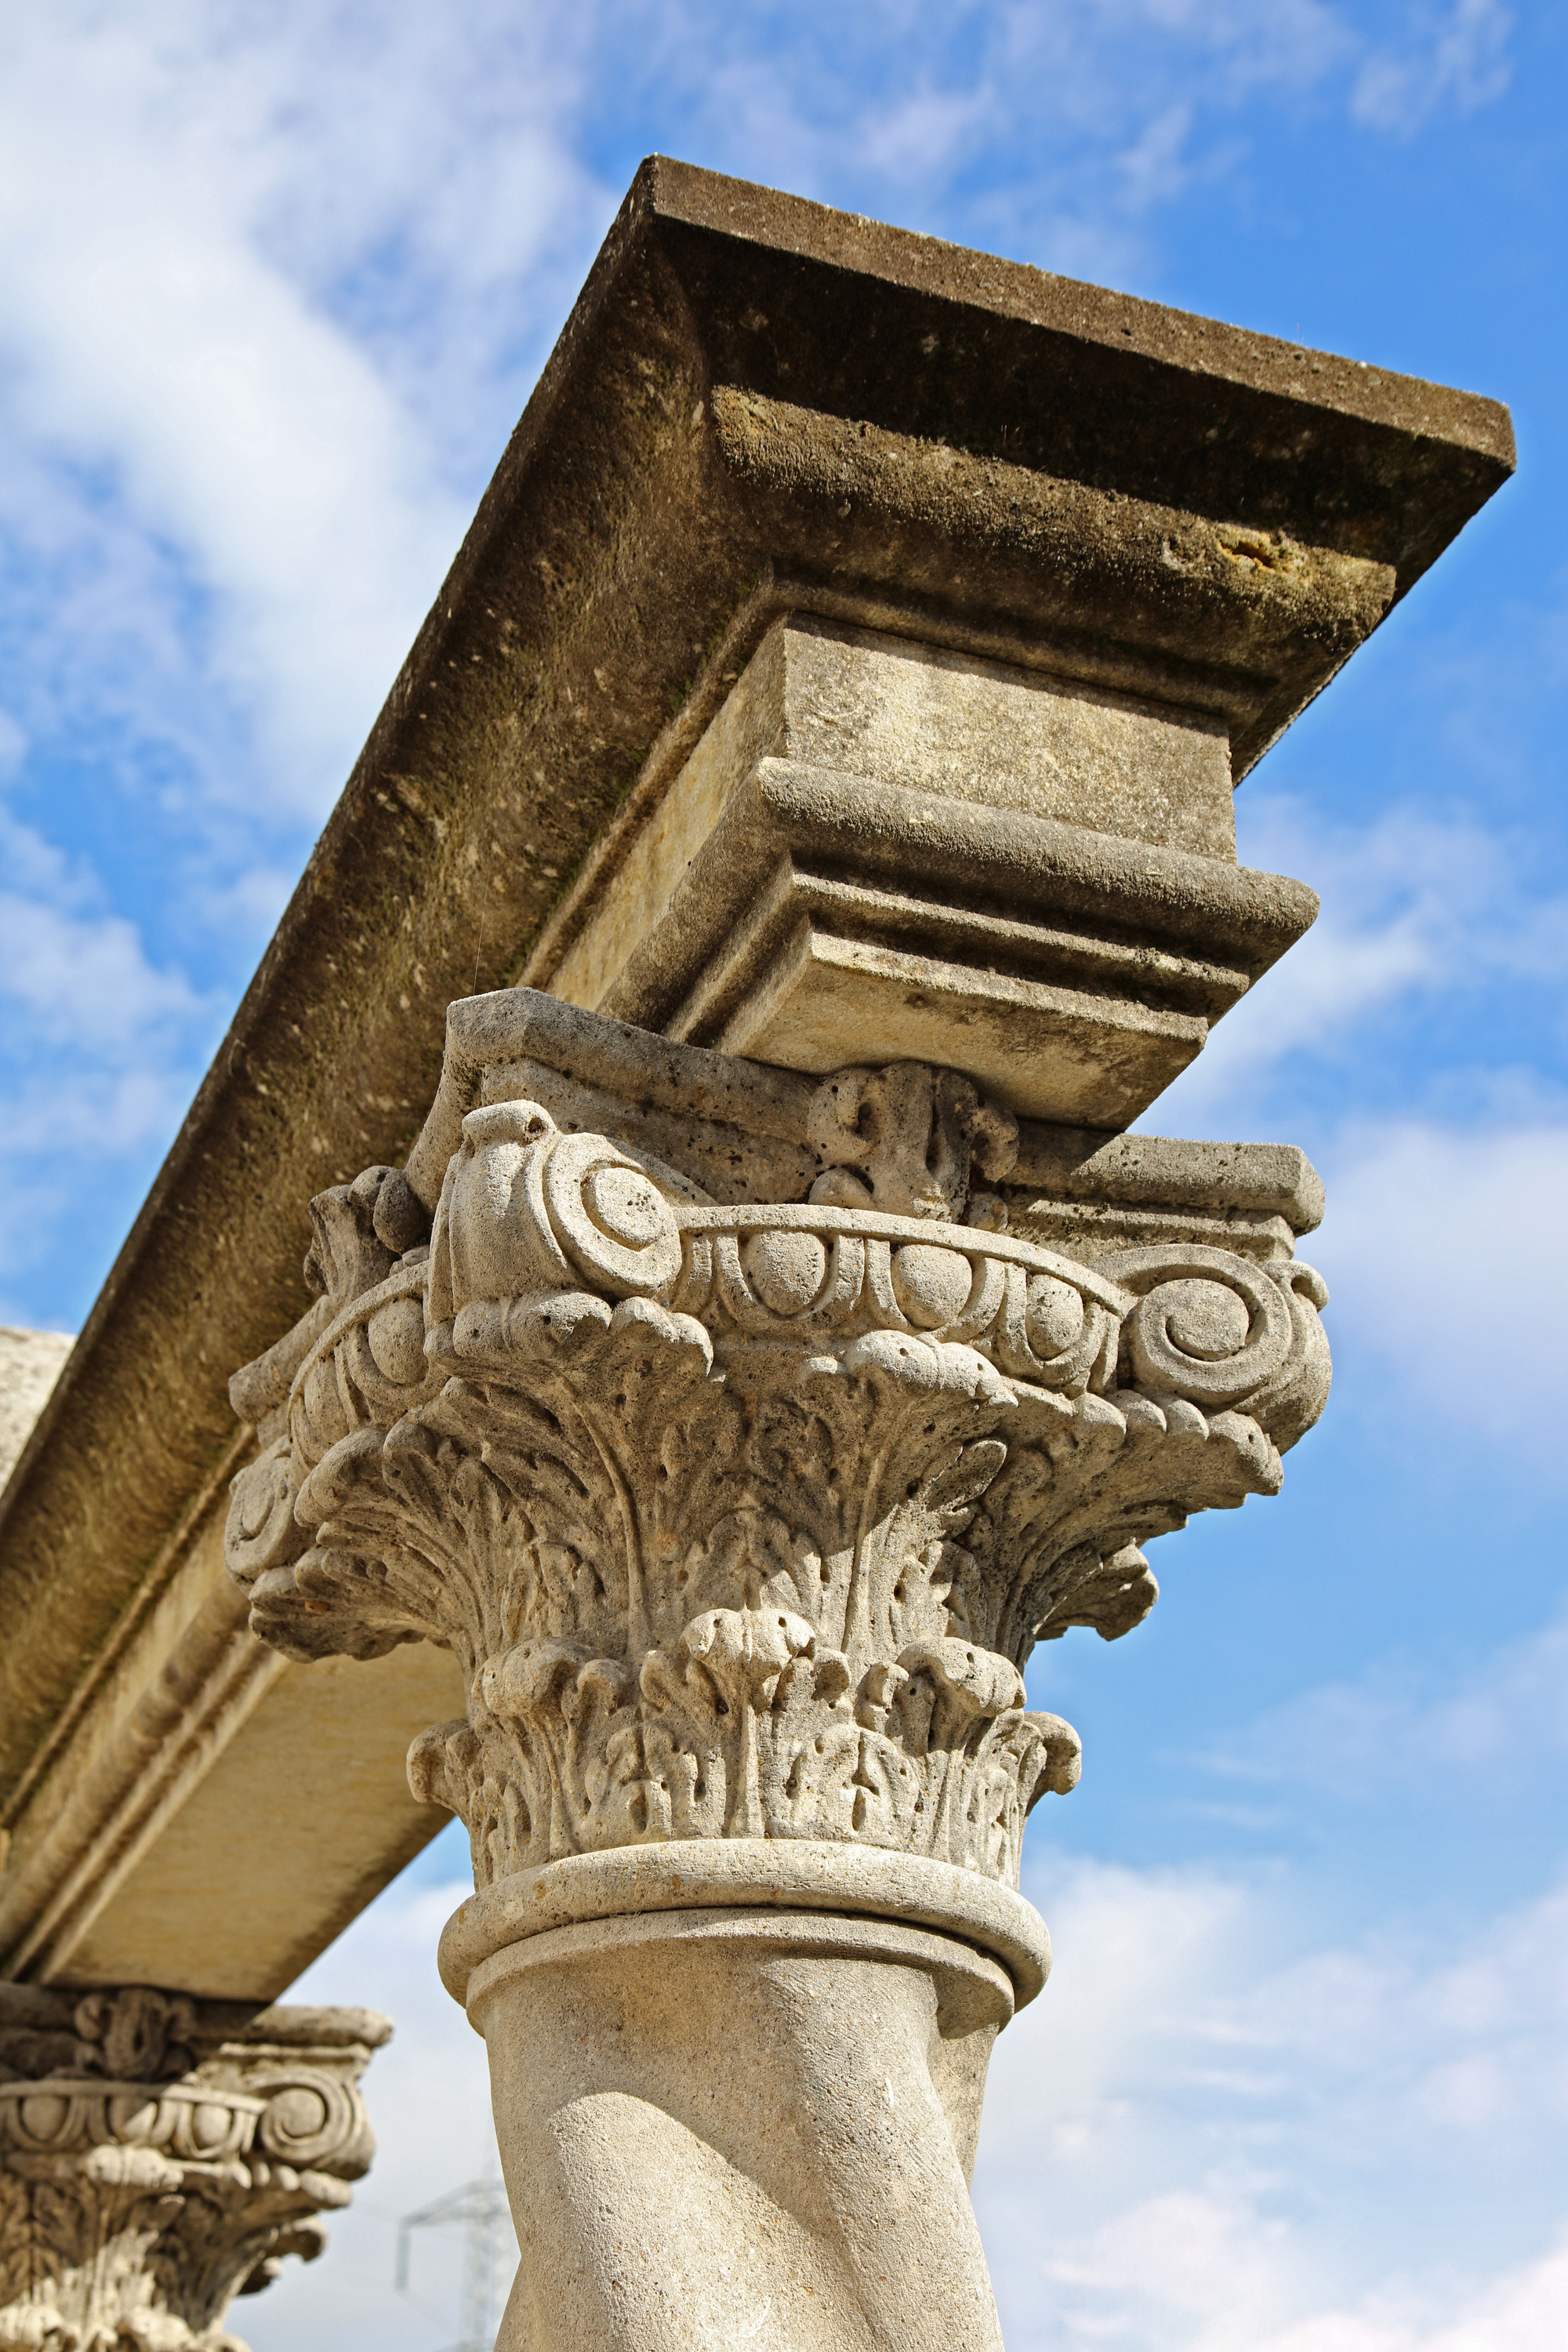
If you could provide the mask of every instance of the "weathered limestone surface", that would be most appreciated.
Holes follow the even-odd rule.
[[[486,2037],[523,2259],[499,2340],[501,2347],[590,2346],[662,2352],[675,2345],[863,2347],[1000,2352],[1001,2339],[967,2186],[984,2066],[996,2030],[1012,2014],[1013,1987],[997,1963],[950,1935],[931,1935],[880,1918],[816,1918],[770,1906],[729,1914],[697,1911],[622,1917],[514,1943],[475,1976],[468,2011]]]
[[[659,919],[735,791],[763,759],[858,775],[873,782],[1078,824],[1236,862],[1229,744],[1223,720],[1207,713],[1184,711],[893,636],[789,614],[773,624],[627,854],[614,899],[598,901],[552,977],[553,992],[574,1003],[598,1006]]]
[[[226,1378],[298,1318],[308,1198],[407,1151],[438,1076],[447,1001],[512,979],[539,947],[574,868],[614,866],[773,624],[791,613],[917,645],[929,677],[948,653],[1158,707],[1194,735],[1218,721],[1239,776],[1511,469],[1512,437],[1500,405],[924,239],[656,159],[643,168],[427,623],[96,1310],[23,1475],[0,1505],[0,1790],[12,1794],[136,1596],[172,1573],[186,1516],[220,1513],[235,1442]],[[347,1879],[371,1880],[367,1847],[353,1843],[321,1916],[309,1915],[309,1878],[279,1876],[274,1898],[300,1904],[296,1947],[331,1931]],[[407,1855],[405,1819],[388,1826],[387,1869]],[[361,1701],[367,1737],[380,1717],[373,1676]],[[1193,821],[1154,840],[1198,847]],[[238,1758],[268,1698],[226,1752]]]
[[[289,2253],[313,2260],[326,2242],[320,2214],[350,2202],[348,2182],[366,2170],[374,2147],[357,2083],[374,2049],[390,2037],[390,2021],[369,2011],[280,2008],[257,2012],[137,1987],[70,1994],[11,1985],[0,1987],[0,2344],[51,2352],[101,2352],[109,2345],[153,2352],[245,2352],[222,2324],[232,2296],[265,2288]]]
[[[478,1892],[447,1930],[443,1972],[489,2042],[502,2152],[525,2257],[503,2344],[723,2345],[757,2313],[760,2342],[867,2347],[1000,2341],[966,2189],[990,2041],[1045,1977],[1045,1929],[1016,1892],[1026,1814],[1079,1774],[1071,1727],[1026,1706],[1021,1670],[1037,1641],[1085,1625],[1113,1640],[1141,1622],[1157,1595],[1141,1545],[1199,1510],[1279,1490],[1281,1454],[1316,1418],[1329,1388],[1318,1276],[1282,1249],[1139,1242],[1069,1256],[1014,1234],[1003,1185],[1018,1172],[1019,1124],[963,1075],[912,1062],[808,1080],[679,1045],[518,990],[454,1008],[447,1079],[405,1171],[378,1169],[312,1202],[320,1307],[234,1387],[265,1449],[236,1479],[227,1550],[258,1633],[290,1657],[368,1657],[433,1639],[458,1659],[468,1706],[413,1742],[410,1784],[468,1824]],[[557,1123],[581,1109],[584,1067],[621,1107],[611,1135]],[[687,1171],[726,1170],[725,1202]]]
[[[10,1476],[74,1342],[68,1335],[0,1327],[0,1486]]]
[[[603,1136],[563,1134],[540,1101],[498,1101],[466,1114],[429,1241],[395,1258],[375,1230],[392,1224],[386,1176],[318,1200],[318,1256],[331,1312],[293,1373],[286,1425],[236,1482],[228,1559],[251,1589],[252,1625],[295,1655],[369,1654],[432,1635],[456,1650],[471,1696],[465,1719],[416,1748],[415,1783],[470,1820],[479,1882],[595,1846],[681,1835],[870,1837],[1016,1881],[1022,1815],[1042,1785],[1076,1770],[1076,1744],[1059,1725],[1018,1717],[1019,1670],[1039,1633],[1084,1622],[1123,1632],[1153,1598],[1137,1542],[1199,1507],[1278,1485],[1278,1453],[1316,1418],[1328,1385],[1317,1276],[1292,1259],[1255,1260],[1186,1244],[1108,1252],[1089,1265],[999,1231],[1006,1211],[973,1177],[1005,1171],[1016,1147],[1013,1122],[953,1075],[907,1065],[826,1080],[809,1117],[825,1165],[805,1202],[726,1207]],[[788,1722],[753,1703],[752,1685],[789,1687]]]
[[[1293,1252],[1323,1204],[1300,1151],[1125,1133],[1316,912],[1303,884],[1237,866],[1227,793],[1512,467],[1511,431],[1499,406],[1057,280],[654,160],[643,170],[190,1119],[0,1506],[1,1939],[14,1977],[268,1998],[413,1852],[447,1807],[468,1825],[477,1887],[442,1938],[443,1975],[485,2036],[524,2263],[501,2339],[510,2347],[994,2346],[997,2326],[965,2192],[991,2041],[1046,1979],[1046,1929],[1016,1889],[1028,1808],[1078,1777],[1077,1735],[1024,1698],[1030,1648],[1075,1626],[1121,1638],[1156,1598],[1142,1546],[1197,1511],[1269,1494],[1328,1391],[1322,1286]],[[259,1933],[225,1937],[211,1889],[241,1869]]]
[[[221,1517],[193,1513],[92,1664],[12,1799],[10,1838],[0,1884],[0,1940],[11,1972],[49,1983],[141,1982],[257,2003],[274,1998],[428,1837],[428,1818],[409,1800],[399,1760],[414,1730],[457,1696],[450,1661],[441,1653],[404,1654],[345,1694],[343,1669],[306,1677],[250,1633],[243,1601],[224,1569]],[[351,1822],[365,1843],[356,1851],[345,1829]]]
[[[1227,744],[1219,720],[951,655],[780,621],[769,634],[679,774],[632,838],[619,869],[597,868],[563,915],[557,939],[584,925],[556,968],[542,943],[529,973],[560,994],[656,1029],[820,1074],[853,1056],[949,1057],[1040,1118],[1123,1127],[1200,1051],[1209,1027],[1312,921],[1318,902],[1301,885],[1236,866]]]

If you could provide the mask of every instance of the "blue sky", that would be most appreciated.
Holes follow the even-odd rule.
[[[1084,1783],[1036,1814],[1026,1872],[1058,1948],[1052,1986],[1000,2045],[975,2189],[1014,2352],[1555,2352],[1568,2336],[1568,1588],[1556,1539],[1565,1486],[1568,843],[1561,785],[1568,693],[1568,497],[1563,274],[1568,16],[1544,5],[1165,0],[645,5],[91,5],[15,0],[0,47],[0,1320],[72,1328],[86,1312],[414,632],[637,160],[653,149],[1510,402],[1521,472],[1241,791],[1241,856],[1317,887],[1324,916],[1144,1123],[1167,1132],[1297,1140],[1323,1170],[1331,1207],[1307,1252],[1329,1277],[1337,1390],[1275,1502],[1210,1518],[1157,1548],[1161,1607],[1122,1644],[1074,1634],[1037,1659],[1030,1686],[1084,1733]],[[484,2162],[482,2052],[436,1986],[429,1955],[463,1861],[446,1838],[311,1972],[322,1996],[383,2002],[403,2027],[370,2077],[384,2152],[327,2260],[237,2315],[257,2352],[359,2344],[433,2352],[453,2334],[450,2273],[422,2247],[415,2303],[391,2298],[391,2223]]]

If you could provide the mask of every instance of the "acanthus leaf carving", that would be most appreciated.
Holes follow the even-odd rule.
[[[349,2203],[348,2182],[364,2171],[374,2148],[357,2081],[388,2022],[365,2011],[273,2011],[242,2025],[219,2005],[137,1986],[74,1996],[47,1989],[0,1987],[0,2346],[47,2346],[51,2352],[100,2352],[109,2344],[156,2352],[245,2352],[222,2325],[230,2298],[267,2284],[287,2252],[311,2258],[326,2242],[318,2214]]]
[[[1029,1804],[1077,1779],[1077,1738],[1025,1706],[1021,1670],[1035,1642],[1083,1624],[1113,1640],[1139,1622],[1158,1594],[1140,1546],[1199,1511],[1278,1489],[1280,1454],[1315,1418],[1328,1390],[1321,1283],[1308,1267],[1192,1244],[1117,1251],[1089,1265],[1007,1234],[1002,1214],[958,1224],[973,1168],[1001,1173],[1016,1133],[955,1075],[903,1066],[825,1080],[813,1102],[814,1143],[837,1166],[804,1202],[722,1207],[604,1135],[563,1132],[541,1103],[503,1099],[467,1113],[425,1244],[394,1262],[371,1251],[384,1171],[330,1222],[342,1265],[359,1248],[364,1286],[316,1328],[290,1379],[287,1481],[299,1548],[262,1544],[278,1514],[276,1449],[266,1498],[237,1481],[229,1564],[250,1588],[255,1629],[292,1655],[374,1654],[410,1638],[449,1645],[468,1690],[468,1715],[414,1743],[410,1785],[466,1819],[479,1885],[563,1855],[653,1841],[729,1836],[848,1840],[931,1854],[1014,1882]]]

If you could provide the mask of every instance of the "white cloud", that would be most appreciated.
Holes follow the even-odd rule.
[[[1223,1018],[1200,1056],[1140,1124],[1194,1133],[1246,1119],[1261,1086],[1294,1055],[1312,1056],[1330,1066],[1348,1062],[1363,1045],[1367,1025],[1380,1015],[1436,993],[1460,998],[1499,982],[1561,981],[1568,974],[1568,903],[1534,887],[1540,847],[1461,814],[1437,814],[1407,804],[1392,808],[1366,825],[1323,822],[1299,798],[1257,793],[1237,803],[1242,862],[1306,880],[1322,898],[1322,912],[1304,938]]]
[[[192,1046],[215,1025],[216,1008],[192,988],[178,969],[153,963],[137,925],[107,908],[97,879],[0,807],[0,867],[9,887],[0,887],[0,1168],[5,1171],[8,1213],[0,1234],[0,1272],[15,1276],[59,1219],[82,1213],[93,1192],[58,1181],[62,1163],[87,1176],[170,1133],[194,1076]]]
[[[1549,1014],[1568,979],[1568,903],[1539,877],[1541,842],[1487,828],[1475,818],[1398,806],[1364,826],[1319,821],[1300,799],[1258,794],[1241,811],[1245,862],[1307,878],[1324,899],[1318,923],[1217,1027],[1202,1055],[1138,1123],[1164,1133],[1250,1135],[1273,1131],[1290,1087],[1289,1131],[1301,1135],[1300,1094],[1312,1103],[1306,1128],[1328,1192],[1327,1217],[1303,1248],[1330,1283],[1330,1336],[1342,1361],[1352,1348],[1377,1385],[1361,1390],[1363,1407],[1403,1426],[1469,1433],[1478,1444],[1503,1444],[1535,1471],[1562,1469],[1558,1428],[1568,1407],[1568,1367],[1542,1338],[1568,1316],[1568,1244],[1560,1207],[1568,1191],[1568,1103],[1532,1057],[1540,1049],[1514,1008]],[[1441,1003],[1450,1028],[1446,1067],[1403,1047],[1409,1025]],[[1461,1016],[1491,1002],[1500,1017],[1475,1024],[1473,1058],[1465,1060]],[[1410,1105],[1373,1108],[1391,1087]]]
[[[1131,278],[1149,270],[1152,216],[1192,185],[1236,178],[1252,158],[1257,112],[1264,104],[1344,111],[1374,67],[1404,91],[1388,127],[1405,135],[1407,109],[1481,104],[1503,84],[1466,62],[1481,42],[1461,8],[1441,34],[1399,26],[1376,46],[1367,11],[1306,0],[1050,0],[1000,7],[936,5],[890,0],[853,12],[806,8],[756,17],[691,0],[659,10],[657,32],[646,9],[618,10],[605,19],[648,29],[645,87],[685,115],[704,161],[841,202],[877,205],[890,196],[925,207],[915,226],[994,241],[1049,268]],[[1362,103],[1357,120],[1381,130],[1374,104]],[[962,184],[963,224],[952,219],[952,193]]]
[[[1467,1131],[1415,1120],[1353,1127],[1341,1139],[1327,1167],[1330,1213],[1310,1248],[1331,1286],[1333,1328],[1379,1360],[1386,1381],[1377,1403],[1531,1464],[1533,1470],[1563,1467],[1561,1431],[1568,1402],[1568,1367],[1552,1339],[1568,1316],[1568,1237],[1561,1213],[1568,1190],[1568,1121]]]
[[[1401,51],[1379,46],[1366,58],[1355,78],[1351,102],[1353,117],[1368,128],[1409,137],[1447,102],[1462,114],[1495,100],[1507,88],[1512,73],[1506,47],[1513,21],[1511,14],[1494,0],[1456,0],[1446,15],[1426,28],[1425,38]]]
[[[458,540],[472,499],[451,454],[470,457],[473,413],[489,411],[497,373],[516,381],[520,346],[540,333],[523,289],[565,225],[577,233],[594,184],[564,151],[554,117],[570,95],[542,47],[489,8],[456,26],[415,10],[256,12],[164,2],[128,21],[84,5],[15,11],[0,41],[0,297],[12,371],[11,426],[35,457],[31,498],[68,497],[71,469],[90,469],[87,508],[120,505],[135,531],[174,543],[213,614],[206,686],[247,712],[282,802],[319,814],[387,688]],[[496,418],[485,456],[497,457],[505,426]]]
[[[1475,2298],[1453,2321],[1405,2321],[1391,2315],[1340,2313],[1310,2321],[1258,2347],[1258,2352],[1559,2352],[1568,2328],[1568,2251],[1565,2247],[1510,2273]]]
[[[179,974],[158,971],[150,964],[135,927],[120,916],[82,917],[9,891],[0,891],[0,995],[19,1012],[36,1043],[73,1045],[85,1059],[124,1050],[132,1043],[145,1051],[151,1029],[172,1019],[185,1019],[199,1009],[193,992]]]
[[[324,755],[342,751],[344,717],[363,723],[373,712],[458,533],[461,510],[425,478],[421,455],[373,365],[257,248],[248,230],[260,161],[244,74],[176,72],[161,45],[104,22],[75,41],[13,42],[0,133],[0,268],[12,362],[14,421],[44,460],[109,467],[138,529],[174,539],[220,614],[212,684],[235,695],[278,740],[280,772],[300,762],[300,784],[321,806]]]
[[[1375,1665],[1359,1679],[1321,1685],[1300,1695],[1201,1752],[1202,1768],[1238,1783],[1312,1793],[1316,1801],[1384,1801],[1392,1790],[1448,1790],[1455,1780],[1487,1786],[1499,1805],[1530,1797],[1547,1761],[1568,1757],[1568,1625],[1565,1621],[1505,1644],[1462,1678],[1438,1677],[1408,1663]]]
[[[26,1262],[15,1244],[27,1220],[20,1213],[25,1201],[42,1224],[66,1216],[76,1229],[78,1247],[107,1257],[117,1244],[114,1228],[97,1228],[91,1214],[100,1202],[89,1182],[80,1183],[62,1199],[58,1188],[61,1163],[88,1178],[102,1172],[105,1163],[136,1155],[166,1138],[178,1123],[195,1074],[174,1059],[165,1067],[148,1066],[144,1057],[138,1067],[118,1070],[79,1065],[64,1086],[46,1069],[16,1083],[5,1097],[0,1123],[0,1164],[6,1168],[8,1205],[14,1212],[0,1229],[0,1265],[12,1266]]]
[[[998,2045],[975,2187],[1011,2351],[1194,2352],[1461,2352],[1498,2324],[1510,2352],[1535,2352],[1531,2327],[1568,2318],[1568,2266],[1552,2245],[1566,2218],[1562,2170],[1567,2155],[1568,1892],[1555,1892],[1487,1921],[1403,1944],[1382,1933],[1289,1957],[1310,1912],[1289,1878],[1229,1879],[1206,1870],[1145,1873],[1060,1860],[1035,1867],[1030,1890],[1050,1917],[1058,1958],[1050,1986]]]
[[[871,117],[864,125],[864,154],[874,169],[893,184],[927,180],[933,172],[940,173],[985,132],[985,95],[975,90],[957,95],[927,88],[900,98],[887,111]]]
[[[1142,127],[1136,140],[1119,158],[1127,204],[1135,214],[1146,212],[1158,204],[1172,201],[1183,192],[1192,173],[1184,153],[1193,130],[1194,109],[1191,102],[1176,101],[1163,109]]]
[[[67,858],[34,828],[17,823],[0,808],[0,1001],[9,1014],[6,1034],[11,1059],[24,1047],[28,1064],[66,1047],[78,1075],[106,1067],[126,1076],[152,1076],[154,1062],[212,1012],[176,969],[158,968],[148,956],[138,926],[105,907],[103,889],[90,871]]]
[[[89,1234],[108,1171],[147,1154],[174,1129],[196,1074],[201,1048],[218,1024],[218,1008],[192,987],[178,967],[153,961],[139,926],[105,905],[105,891],[80,860],[68,859],[32,827],[16,823],[0,803],[0,1165],[6,1207],[0,1227],[0,1278],[16,1285],[62,1227],[75,1227],[75,1259],[108,1265],[120,1220]],[[36,1309],[0,1292],[0,1318],[26,1324],[38,1318]],[[71,1300],[79,1316],[88,1302]]]
[[[395,2257],[398,2221],[497,2167],[484,2047],[436,1976],[435,1950],[441,1926],[472,1887],[467,1876],[441,1884],[394,1885],[289,1991],[288,2000],[371,2006],[393,2016],[397,2030],[392,2043],[374,2055],[363,2084],[379,2147],[371,2175],[356,2187],[351,2210],[330,2220],[329,2252],[308,2270],[289,2262],[276,2286],[234,2307],[229,2325],[258,2352],[335,2352],[358,2345],[382,2352],[423,2352],[457,2337],[462,2232],[421,2232],[413,2249],[410,2294],[395,2292]],[[461,1865],[466,1851],[447,1833],[452,1865]]]

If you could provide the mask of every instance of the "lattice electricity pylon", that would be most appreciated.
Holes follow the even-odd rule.
[[[399,2293],[408,2289],[411,2231],[419,2227],[462,2225],[466,2231],[462,2278],[459,2339],[447,2352],[492,2352],[515,2252],[510,2210],[503,2184],[491,2177],[471,2182],[399,2221],[397,2236],[395,2285]]]

